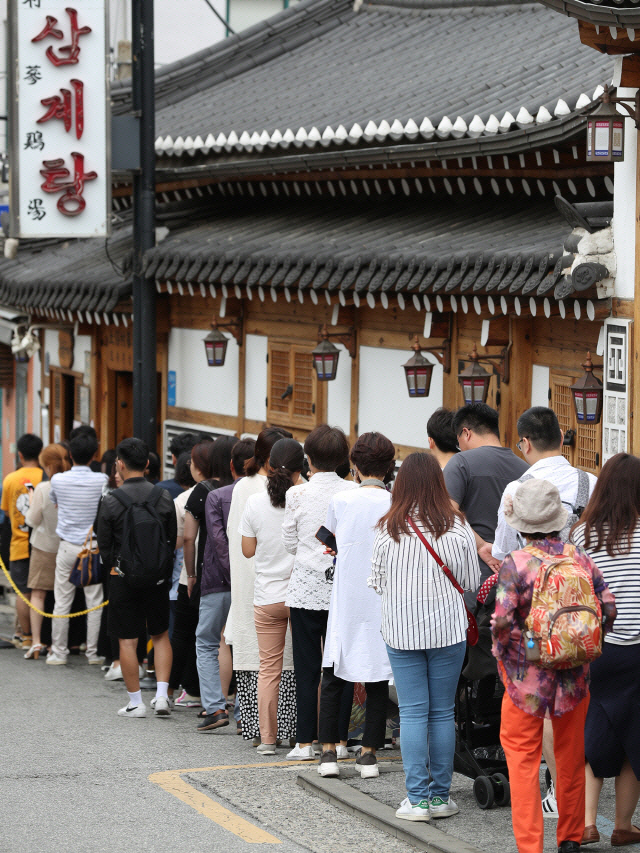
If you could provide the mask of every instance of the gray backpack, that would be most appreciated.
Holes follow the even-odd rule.
[[[559,538],[564,542],[568,541],[571,528],[580,518],[588,502],[590,489],[589,478],[586,472],[578,469],[578,488],[575,506],[567,502],[563,501],[570,509],[566,524],[560,533]],[[525,474],[518,480],[519,484],[535,477],[530,474]]]

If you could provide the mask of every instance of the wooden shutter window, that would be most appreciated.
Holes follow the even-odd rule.
[[[14,367],[15,361],[10,347],[6,345],[0,345],[0,388],[12,388],[14,384]]]
[[[268,410],[276,415],[289,414],[290,398],[280,399],[290,383],[290,353],[288,348],[276,348],[275,346],[269,349],[269,372],[270,376],[268,398]]]
[[[557,415],[560,427],[565,434],[570,429],[575,429],[575,413],[573,409],[573,404],[570,386],[576,380],[572,377],[557,375],[550,376],[551,388],[551,399],[550,406]],[[573,446],[562,446],[562,455],[573,465]]]
[[[319,390],[311,355],[312,345],[300,345],[269,341],[268,350],[268,381],[267,420],[271,423],[288,428],[311,430],[324,419],[326,391],[323,387]],[[282,395],[290,384],[294,391],[283,400]]]
[[[578,424],[576,416],[570,387],[576,380],[576,376],[560,374],[550,374],[551,392],[550,405],[557,415],[561,429],[565,432],[570,429],[576,430],[576,435],[573,446],[562,446],[562,454],[573,466],[594,474],[599,474],[601,466],[602,424]]]

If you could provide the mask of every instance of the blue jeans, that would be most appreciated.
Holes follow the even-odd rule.
[[[387,647],[399,701],[401,748],[408,798],[412,804],[438,796],[444,800],[448,799],[452,777],[455,746],[454,702],[456,689],[463,663],[466,645],[464,641],[458,644],[441,648],[422,650],[400,650]]]
[[[225,710],[226,700],[221,688],[219,664],[219,649],[222,631],[227,620],[231,601],[231,592],[215,592],[201,597],[200,601],[198,625],[196,631],[196,644],[197,666],[200,683],[200,694],[203,708],[207,714],[213,714],[216,710]]]

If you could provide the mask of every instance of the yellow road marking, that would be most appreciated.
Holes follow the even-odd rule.
[[[158,772],[152,774],[148,777],[150,781],[193,808],[201,814],[249,843],[259,843],[280,844],[280,840],[224,807],[182,779],[181,775],[227,770],[281,767],[289,767],[309,763],[285,761],[286,762],[266,762],[240,765],[224,765]],[[383,760],[398,760],[400,757],[390,757]]]

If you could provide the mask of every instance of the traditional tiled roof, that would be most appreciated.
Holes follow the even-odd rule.
[[[609,28],[613,39],[618,38],[618,30],[622,30],[621,35],[626,35],[631,41],[640,40],[640,0],[585,0],[537,0],[543,5],[568,16],[593,24],[598,27]]]
[[[366,150],[412,147],[412,153],[438,151],[444,156],[464,143],[469,153],[508,151],[511,142],[522,151],[522,136],[532,136],[541,146],[549,134],[562,137],[576,132],[575,120],[611,79],[612,61],[579,44],[571,21],[560,19],[539,4],[486,0],[398,0],[384,4],[348,0],[304,0],[282,13],[157,73],[156,150],[161,159],[172,157],[176,169],[204,159],[228,170],[231,163],[290,157],[309,163],[317,154],[354,151],[366,161]],[[129,93],[124,87],[114,92],[116,111],[124,111]]]

